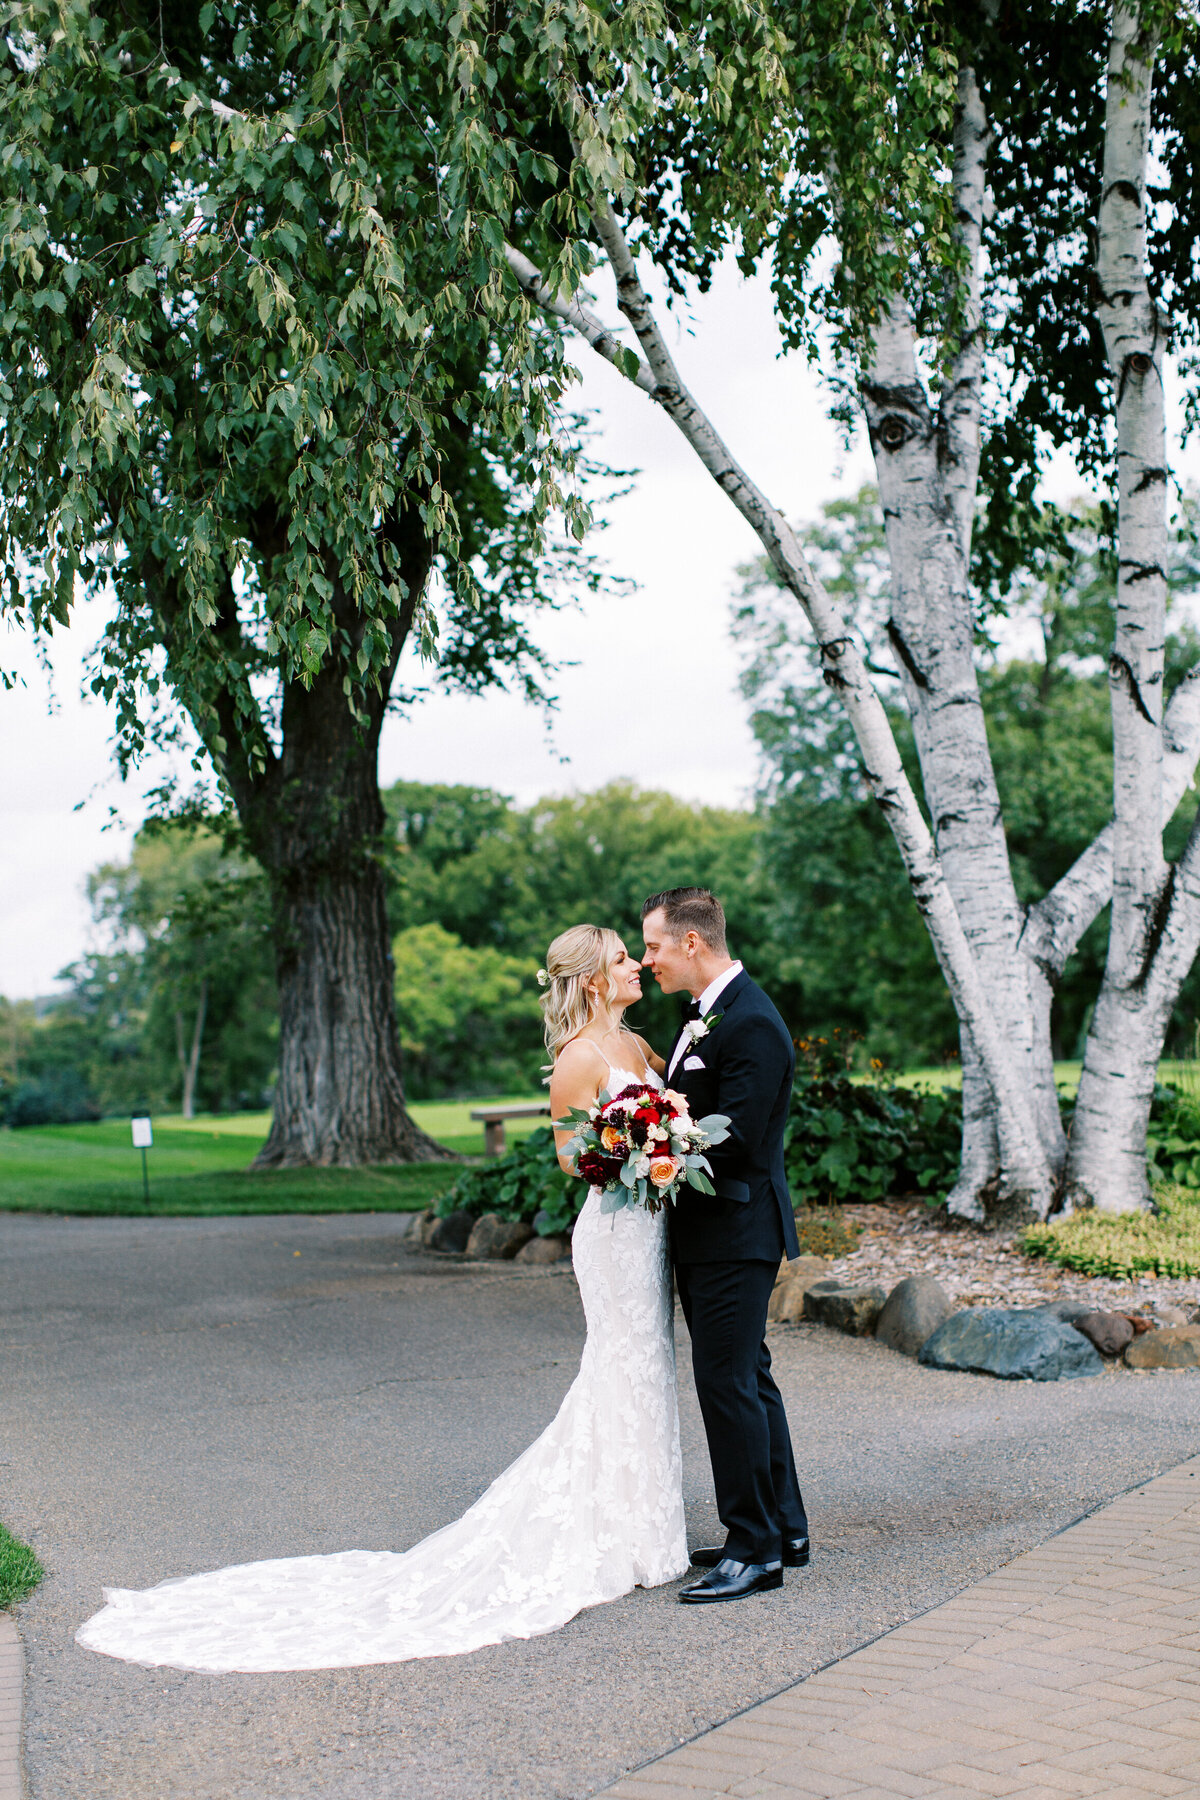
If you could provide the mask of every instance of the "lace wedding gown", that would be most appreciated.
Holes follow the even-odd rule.
[[[333,1668],[448,1655],[556,1630],[579,1611],[681,1576],[688,1566],[682,1492],[672,1313],[664,1212],[652,1216],[638,1206],[603,1215],[594,1189],[575,1223],[572,1253],[588,1328],[580,1369],[553,1422],[464,1515],[403,1553],[356,1551],[255,1562],[163,1582],[146,1591],[105,1589],[106,1605],[75,1634],[80,1645],[124,1661],[208,1672],[260,1672]],[[609,1091],[647,1078],[614,1068]]]

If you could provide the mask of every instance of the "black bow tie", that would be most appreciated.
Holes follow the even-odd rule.
[[[701,1006],[698,1000],[694,999],[682,1008],[682,1018],[684,1023],[694,1020],[698,1020],[701,1016]]]

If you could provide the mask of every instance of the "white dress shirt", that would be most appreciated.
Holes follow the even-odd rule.
[[[743,963],[739,960],[734,962],[711,981],[698,998],[701,1019],[709,1012],[722,992],[743,969]],[[671,1079],[686,1049],[690,1048],[693,1041],[689,1023],[682,1027],[668,1064],[667,1079]]]

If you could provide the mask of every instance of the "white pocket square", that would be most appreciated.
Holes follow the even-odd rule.
[[[706,1066],[703,1061],[699,1056],[691,1055],[684,1060],[683,1067],[685,1071],[702,1069]]]

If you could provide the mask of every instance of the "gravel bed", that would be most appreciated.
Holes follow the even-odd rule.
[[[920,1203],[895,1203],[880,1205],[846,1205],[845,1220],[862,1228],[855,1250],[832,1262],[832,1273],[856,1283],[880,1285],[889,1289],[906,1276],[923,1274],[935,1277],[958,1303],[973,1306],[1034,1306],[1057,1300],[1084,1300],[1096,1308],[1152,1314],[1164,1307],[1177,1307],[1189,1312],[1200,1303],[1200,1279],[1142,1276],[1132,1282],[1083,1275],[1026,1255],[1011,1244],[965,1221],[953,1219]]]

